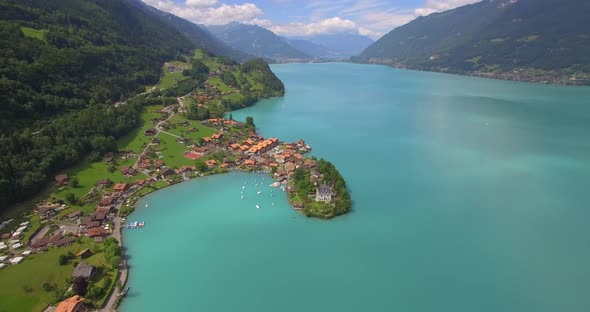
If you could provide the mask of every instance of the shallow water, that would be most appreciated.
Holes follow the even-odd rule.
[[[590,311],[590,236],[587,182],[590,175],[590,89],[541,85],[391,69],[387,67],[333,63],[275,65],[271,67],[288,88],[285,98],[266,100],[253,107],[232,114],[238,120],[252,115],[262,134],[288,140],[305,139],[314,149],[313,154],[334,162],[348,182],[354,202],[353,213],[328,222],[307,219],[292,211],[279,189],[270,197],[269,177],[257,196],[253,178],[262,179],[262,175],[232,174],[193,180],[150,195],[139,203],[141,208],[130,219],[147,221],[144,229],[125,231],[125,240],[131,260],[130,291],[120,310],[125,311],[369,311]],[[246,181],[245,200],[239,196]]]

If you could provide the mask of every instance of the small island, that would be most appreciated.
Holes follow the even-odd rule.
[[[49,305],[72,305],[113,311],[123,297],[128,271],[121,238],[123,228],[143,227],[143,223],[124,219],[135,210],[137,200],[149,193],[193,178],[236,171],[270,175],[275,181],[271,186],[283,190],[293,208],[308,217],[328,219],[350,212],[351,200],[344,180],[333,164],[325,160],[306,156],[312,149],[303,139],[293,142],[285,142],[273,137],[265,138],[258,134],[253,117],[247,117],[244,122],[234,120],[231,111],[253,105],[261,99],[284,95],[284,85],[261,59],[238,64],[225,57],[217,57],[197,49],[193,54],[163,64],[161,81],[126,100],[92,109],[92,120],[99,119],[119,136],[80,136],[79,143],[94,146],[88,157],[73,167],[53,175],[54,183],[45,194],[40,195],[33,201],[34,209],[24,208],[8,220],[0,220],[0,298],[17,298],[9,303],[11,311],[42,310]],[[81,111],[48,130],[42,129],[35,133],[37,141],[58,135],[61,131],[84,131],[89,115]],[[33,277],[27,272],[37,272]]]

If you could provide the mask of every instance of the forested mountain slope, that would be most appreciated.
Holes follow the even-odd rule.
[[[586,21],[590,15],[590,2],[585,0],[486,0],[477,3],[419,18],[390,32],[366,49],[356,60],[364,62],[386,63],[401,67],[472,74],[512,79],[567,83],[586,79],[590,70],[590,24]]]

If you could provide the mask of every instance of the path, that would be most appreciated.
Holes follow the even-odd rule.
[[[161,125],[171,119],[174,115],[174,111],[170,108],[170,115],[166,119],[159,122],[155,127],[157,131],[153,138],[157,138],[160,133],[161,132],[178,138],[179,136],[170,133],[165,131],[161,130]],[[153,143],[148,143],[148,145],[147,145],[139,156],[135,163],[134,162],[133,168],[137,169],[139,162],[140,161],[142,156],[145,154],[152,144]],[[172,105],[165,108],[163,109],[165,110],[173,106],[174,105]]]

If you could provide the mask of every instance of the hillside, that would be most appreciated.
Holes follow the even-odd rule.
[[[176,16],[170,13],[164,12],[145,4],[139,0],[129,0],[134,1],[139,8],[148,10],[156,15],[160,19],[168,25],[181,33],[193,43],[197,48],[206,50],[216,55],[221,55],[229,57],[239,62],[242,62],[253,59],[256,57],[232,48],[217,38],[207,30],[189,21]]]
[[[327,48],[323,46],[304,39],[295,39],[282,37],[280,38],[296,49],[312,57],[322,59],[332,59],[338,57],[338,53]]]
[[[588,73],[590,73],[590,30],[586,21],[590,13],[590,2],[583,0],[485,0],[478,3],[419,18],[403,26],[394,29],[365,50],[356,60],[362,62],[385,63],[400,67],[428,70],[470,74],[498,78],[559,83],[588,83]]]
[[[1,0],[0,5],[0,42],[1,48],[0,111],[0,200],[3,209],[10,204],[28,197],[42,189],[56,172],[75,164],[90,154],[92,159],[116,148],[116,140],[136,127],[141,105],[111,105],[114,103],[146,90],[146,86],[158,83],[163,62],[174,60],[184,61],[197,45],[177,30],[148,10],[139,8],[137,0],[64,0],[60,1],[22,0]],[[197,86],[183,85],[188,88]]]
[[[230,23],[230,24],[219,26],[209,26],[208,30],[221,40],[233,48],[247,53],[253,55],[278,61],[310,59],[310,56],[298,50],[291,46],[279,37],[269,30],[255,25],[248,25],[237,23]]]

